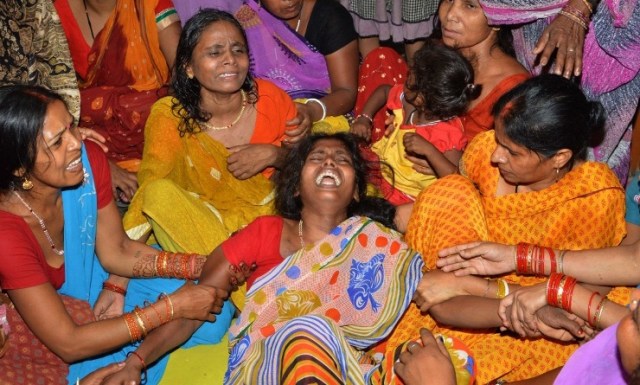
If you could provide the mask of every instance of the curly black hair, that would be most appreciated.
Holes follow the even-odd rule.
[[[249,54],[246,34],[240,23],[228,12],[215,9],[202,9],[187,21],[182,31],[177,48],[174,72],[172,77],[171,86],[174,97],[172,108],[174,114],[183,120],[178,128],[181,134],[200,132],[200,128],[196,121],[206,121],[211,118],[211,114],[202,110],[200,106],[201,96],[201,84],[195,79],[190,79],[187,74],[187,67],[191,63],[193,51],[207,27],[216,22],[227,22],[233,25],[241,34],[247,47],[247,55]],[[241,88],[248,94],[248,103],[255,104],[258,99],[257,85],[249,71]]]
[[[416,109],[424,113],[430,118],[447,119],[461,114],[465,112],[470,102],[479,95],[480,87],[474,84],[474,73],[471,64],[457,51],[442,44],[429,41],[415,53],[413,64],[410,69],[410,77],[406,84],[407,89],[415,93],[413,97],[406,100],[415,105]],[[424,102],[417,105],[413,103],[419,94]]]
[[[390,228],[394,228],[395,207],[382,198],[367,196],[367,176],[370,166],[366,160],[361,155],[358,144],[358,139],[349,133],[342,133],[330,134],[320,133],[311,135],[305,138],[294,148],[288,153],[282,169],[278,171],[275,177],[276,192],[275,205],[280,215],[288,219],[300,220],[303,203],[297,193],[300,185],[302,169],[310,152],[318,141],[326,139],[332,139],[341,141],[351,155],[355,176],[355,183],[359,199],[351,202],[347,209],[347,216],[357,215],[366,216],[377,221]]]

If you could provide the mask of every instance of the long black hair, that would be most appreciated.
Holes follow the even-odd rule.
[[[561,76],[548,74],[544,74],[527,80],[505,94],[496,102],[492,111],[495,121],[504,127],[505,133],[510,140],[546,158],[552,157],[561,149],[569,149],[574,153],[567,165],[571,167],[576,159],[586,160],[587,149],[594,133],[598,133],[604,126],[606,115],[603,107],[598,101],[589,101],[577,85]]]
[[[344,144],[351,157],[355,175],[355,184],[359,200],[352,200],[347,209],[347,216],[357,215],[366,216],[377,221],[390,228],[395,228],[394,220],[395,212],[395,207],[385,200],[381,198],[367,196],[367,174],[369,170],[369,165],[361,155],[358,144],[358,140],[352,135],[347,133],[337,133],[335,134],[314,134],[305,138],[294,148],[288,154],[283,167],[278,172],[275,179],[276,191],[275,203],[277,211],[285,218],[297,220],[301,218],[302,200],[297,193],[301,182],[301,172],[308,155],[319,140],[330,139],[337,140]]]
[[[45,88],[39,86],[19,85],[0,86],[0,150],[0,192],[5,192],[21,184],[21,177],[16,176],[16,171],[21,170],[25,177],[33,171],[37,154],[37,145],[38,139],[41,135],[48,107],[53,102],[57,100],[64,102],[61,96]]]
[[[232,24],[241,34],[247,48],[247,56],[249,54],[246,34],[241,24],[228,12],[210,8],[201,10],[187,21],[182,31],[177,48],[174,71],[171,83],[171,87],[175,98],[172,106],[174,114],[182,119],[179,129],[181,134],[198,132],[200,128],[195,121],[206,121],[211,118],[211,114],[204,111],[200,108],[201,94],[200,96],[201,86],[196,78],[190,79],[187,74],[187,68],[191,62],[193,52],[205,29],[214,23],[223,21]],[[248,94],[248,103],[255,104],[258,98],[257,85],[249,71],[241,88]]]

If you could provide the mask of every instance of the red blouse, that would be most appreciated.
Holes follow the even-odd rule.
[[[65,276],[64,264],[58,268],[54,268],[47,264],[44,254],[33,233],[22,217],[0,210],[0,287],[4,289],[19,289],[31,287],[50,282],[56,290],[60,288],[64,282]],[[85,142],[86,149],[94,176],[96,186],[98,209],[105,207],[113,198],[112,193],[109,167],[104,152],[95,144],[91,142]]]

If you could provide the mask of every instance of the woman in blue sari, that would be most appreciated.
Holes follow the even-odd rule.
[[[3,138],[0,150],[0,285],[12,302],[7,315],[12,332],[9,336],[7,352],[0,361],[0,383],[27,383],[23,379],[50,384],[63,384],[73,382],[100,367],[124,360],[135,342],[160,325],[182,317],[203,320],[217,319],[211,313],[219,313],[216,323],[206,323],[201,336],[191,339],[189,343],[219,343],[229,324],[233,309],[222,305],[226,292],[193,285],[177,279],[129,280],[121,277],[170,277],[196,279],[206,257],[192,254],[169,254],[130,240],[123,231],[119,213],[112,198],[108,164],[102,151],[93,143],[83,144],[73,120],[60,96],[41,87],[8,86],[0,88],[0,132]],[[147,370],[148,384],[156,384],[162,375],[165,363],[161,362]],[[159,297],[162,292],[176,292]],[[73,363],[67,371],[67,363]]]

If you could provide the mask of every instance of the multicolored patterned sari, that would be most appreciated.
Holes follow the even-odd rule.
[[[372,365],[361,365],[362,351],[386,337],[409,304],[420,277],[423,264],[421,258],[400,240],[400,235],[365,217],[351,217],[338,226],[325,239],[290,256],[284,262],[256,281],[247,295],[247,302],[240,317],[230,330],[230,342],[232,349],[226,383],[293,383],[309,373],[296,363],[296,349],[304,345],[317,347],[317,353],[310,357],[315,364],[308,367],[324,367],[327,383],[345,383],[364,384],[373,369]]]

